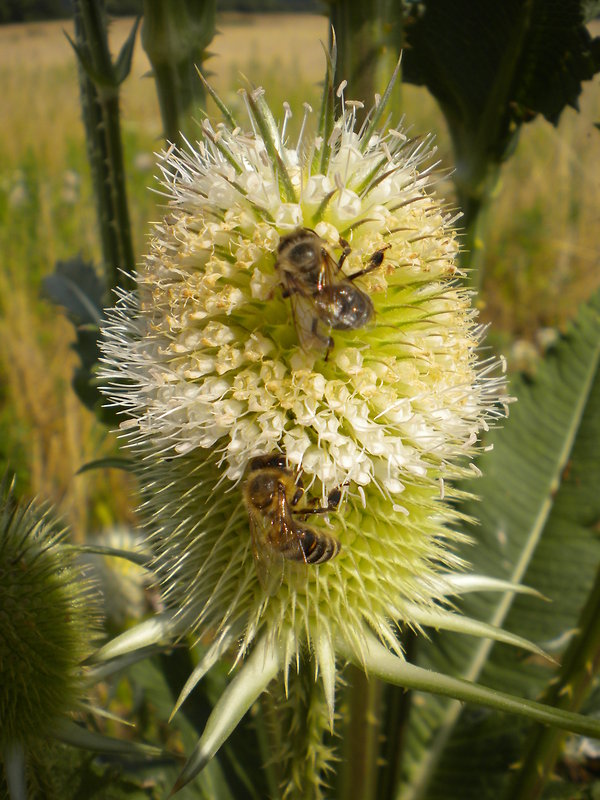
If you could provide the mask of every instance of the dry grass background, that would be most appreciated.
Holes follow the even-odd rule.
[[[72,28],[65,22],[0,27],[0,104],[3,120],[0,137],[0,457],[18,472],[20,489],[54,501],[78,536],[129,518],[129,487],[115,471],[97,471],[75,476],[81,465],[111,451],[113,440],[80,405],[69,386],[75,356],[70,351],[71,327],[39,298],[41,279],[53,269],[54,261],[80,254],[99,262],[94,203],[86,160],[74,56],[62,31]],[[562,325],[600,282],[598,263],[600,191],[600,134],[591,123],[600,120],[600,88],[598,80],[584,87],[580,115],[568,108],[556,130],[540,119],[524,128],[516,155],[507,163],[489,216],[492,221],[486,243],[487,271],[485,318],[493,321],[507,348],[513,339],[535,340],[540,328]],[[211,50],[211,80],[221,94],[235,103],[240,71],[265,88],[275,109],[286,99],[297,108],[304,99],[317,108],[324,61],[320,42],[327,39],[327,21],[320,16],[223,16]],[[160,147],[160,121],[155,93],[144,52],[137,43],[132,73],[122,91],[123,138],[129,172],[129,194],[136,252],[142,254],[149,221],[156,217],[153,194],[146,189],[153,183],[153,151]],[[425,90],[405,89],[406,116],[416,130],[435,130],[444,166],[452,166],[444,121]],[[111,47],[116,53],[132,22],[123,19],[111,27]]]

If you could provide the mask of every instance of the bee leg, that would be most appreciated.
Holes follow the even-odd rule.
[[[295,492],[290,502],[290,506],[295,507],[300,501],[304,495],[304,489],[301,483],[300,484],[296,483],[297,487]],[[298,513],[297,511],[292,508],[292,513]]]
[[[347,241],[340,236],[339,243],[342,248],[342,253],[337,263],[338,271],[340,271],[344,262],[349,255],[351,253],[352,249]]]
[[[327,510],[337,510],[341,502],[342,492],[340,487],[337,487],[329,493],[327,500]]]
[[[386,245],[386,246],[374,252],[371,256],[367,265],[367,267],[346,277],[349,280],[353,280],[378,268],[383,262],[385,251],[391,247],[391,245]]]
[[[334,346],[334,342],[333,337],[329,336],[328,339],[326,354],[324,360],[327,363],[328,359],[330,353]]]
[[[323,507],[312,507],[294,510],[291,512],[300,516],[305,516],[317,514],[326,514],[332,511],[337,511],[341,500],[342,492],[340,487],[337,487],[329,493],[327,500],[327,505]],[[315,504],[319,502],[318,498],[312,498],[310,502],[311,504]]]

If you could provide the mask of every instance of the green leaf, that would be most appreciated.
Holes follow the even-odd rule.
[[[532,114],[541,113],[554,124],[567,104],[576,107],[582,81],[590,80],[600,67],[600,40],[592,38],[585,26],[584,3],[579,0],[510,0],[499,3],[494,0],[439,2],[425,1],[405,20],[408,44],[403,67],[405,81],[426,85],[442,106],[455,136],[476,140],[485,132],[488,140],[480,143],[498,158],[504,157],[507,142],[511,137],[510,126],[530,119]],[[498,119],[493,127],[486,131],[487,114],[492,114]]]
[[[246,659],[236,675],[221,695],[210,716],[201,737],[181,772],[172,790],[172,794],[176,793],[204,769],[231,734],[250,707],[262,693],[281,668],[280,658],[270,645],[266,635],[254,648],[250,656]]]
[[[96,86],[106,88],[104,89],[114,88],[115,84],[112,76],[107,76],[102,72],[95,68],[85,48],[73,41],[69,34],[65,32],[66,37],[73,49],[79,62],[81,68],[85,74]]]
[[[130,72],[136,36],[141,21],[141,17],[137,17],[131,30],[120,51],[114,66],[115,77],[117,84],[121,84],[126,79]]]
[[[173,658],[169,657],[160,660],[155,658],[138,664],[128,673],[136,694],[142,691],[149,705],[149,709],[159,720],[166,720],[173,702],[173,692],[169,680]],[[218,760],[214,760],[208,769],[189,786],[189,792],[183,795],[191,800],[234,800],[234,796],[229,787],[226,771]],[[173,726],[172,735],[176,731],[181,740],[181,744],[186,751],[192,747],[197,735],[196,721],[181,714]],[[161,790],[158,796],[162,798],[166,797],[169,789],[180,769],[180,764],[172,764],[159,773],[153,772],[152,776],[158,783]],[[204,696],[197,699],[195,711],[201,721],[206,718],[210,712],[210,705]],[[181,650],[175,656],[175,660],[182,659],[189,662],[187,652]]]
[[[592,39],[584,21],[584,2],[578,0],[485,0],[475,3],[470,0],[427,1],[410,4],[411,11],[405,22],[407,44],[403,65],[403,80],[426,86],[438,101],[447,119],[455,151],[456,181],[463,210],[469,212],[471,202],[485,194],[486,181],[493,179],[495,166],[509,155],[520,126],[540,114],[555,124],[566,105],[576,107],[582,81],[590,80],[600,68],[600,38]]]
[[[527,584],[552,601],[548,604],[527,596],[469,594],[460,604],[467,615],[498,625],[528,639],[534,639],[553,654],[560,655],[591,590],[600,556],[598,525],[600,518],[600,373],[600,293],[581,309],[578,318],[540,366],[534,380],[520,379],[510,389],[519,398],[503,428],[493,432],[488,441],[495,449],[482,454],[477,464],[484,474],[478,485],[481,501],[462,509],[482,522],[468,532],[476,539],[476,546],[461,554],[472,561],[477,572]],[[520,756],[526,731],[509,719],[461,709],[460,705],[428,698],[413,710],[409,724],[406,768],[411,780],[405,798],[476,800],[501,797],[510,766]],[[420,663],[529,698],[537,698],[554,674],[547,664],[535,660],[528,662],[507,648],[488,642],[475,645],[465,638],[443,633],[421,646]]]
[[[203,657],[200,660],[187,679],[170,714],[169,721],[171,721],[182,705],[194,689],[198,683],[218,661],[224,650],[230,646],[233,642],[234,638],[233,633],[226,636],[222,636],[219,646],[210,647]]]
[[[600,720],[587,717],[518,697],[461,679],[410,664],[390,651],[370,633],[365,638],[365,646],[362,653],[363,659],[358,661],[355,654],[344,642],[340,642],[340,649],[347,659],[359,667],[365,666],[367,673],[402,687],[450,697],[463,702],[473,703],[494,709],[524,716],[542,723],[555,726],[600,739]]]
[[[324,48],[326,60],[326,72],[323,89],[322,100],[318,129],[318,133],[322,140],[320,153],[315,152],[315,162],[312,168],[317,168],[319,172],[326,174],[331,150],[330,139],[334,124],[335,112],[334,79],[337,56],[337,45],[334,30],[331,34],[331,49]]]
[[[174,611],[166,611],[161,614],[157,614],[150,618],[138,624],[111,640],[94,653],[92,659],[93,663],[100,663],[132,652],[139,649],[155,645],[162,645],[172,643],[185,629],[185,620],[181,620]]]
[[[143,660],[150,658],[164,651],[172,649],[172,645],[149,645],[113,658],[108,661],[87,668],[86,675],[88,682],[92,685],[104,680],[113,675],[123,671]]]
[[[52,732],[59,741],[77,747],[107,754],[156,757],[164,754],[160,748],[135,741],[116,739],[90,730],[67,720],[61,720]]]
[[[567,709],[577,708],[589,690],[600,665],[600,572],[599,568],[593,589],[579,619],[577,632],[573,637],[564,655],[557,679],[547,687],[543,701],[552,705]],[[549,775],[553,774],[565,737],[564,733],[555,729],[544,727],[533,732],[529,738],[527,752],[516,770],[508,790],[509,800],[539,800]]]
[[[204,87],[221,112],[229,129],[232,130],[236,129],[238,125],[232,113],[224,102],[202,74],[200,70],[196,67],[198,76]]]
[[[84,545],[66,545],[65,549],[71,548],[80,553],[96,554],[106,556],[118,557],[145,568],[149,568],[149,555],[143,553],[130,551],[99,544],[88,544]]]
[[[103,300],[105,289],[91,262],[83,260],[80,255],[64,261],[57,261],[53,273],[43,279],[43,290],[46,296],[55,304],[64,307],[70,319],[78,325],[89,323],[97,326],[103,318]]]
[[[284,152],[278,127],[264,98],[262,89],[250,87],[246,94],[249,109],[272,163],[276,165],[276,171],[282,196],[289,202],[293,203],[297,202],[296,192],[294,188],[284,160]]]
[[[78,475],[95,469],[104,469],[108,468],[121,469],[128,472],[133,472],[134,470],[135,462],[131,459],[115,456],[113,457],[107,457],[93,460],[80,467],[76,474]]]
[[[392,92],[400,72],[401,58],[399,58],[391,77],[381,98],[372,115],[365,133],[362,137],[361,152],[365,151],[373,134],[376,130],[382,119],[383,114],[387,111],[388,103]]]
[[[100,325],[104,316],[103,311],[105,288],[91,262],[84,261],[80,255],[64,261],[56,261],[54,272],[43,280],[43,293],[51,302],[64,308],[67,316],[74,327],[76,337],[72,347],[80,361],[74,371],[72,383],[77,395],[86,407],[95,412],[105,424],[116,426],[121,421],[114,409],[104,407],[105,400],[100,393],[96,384],[95,373],[100,355],[99,345],[100,333]]]

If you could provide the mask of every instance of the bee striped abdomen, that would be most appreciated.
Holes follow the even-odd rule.
[[[309,564],[318,564],[323,563],[335,557],[338,553],[340,549],[340,544],[338,540],[326,533],[322,532],[317,533],[311,529],[307,528],[302,531],[300,538],[300,545],[302,553],[297,560],[303,560]]]

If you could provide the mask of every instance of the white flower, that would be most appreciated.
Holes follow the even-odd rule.
[[[378,104],[358,131],[354,104],[346,104],[334,123],[325,108],[318,135],[288,142],[276,125],[259,89],[244,94],[250,126],[240,127],[225,108],[226,123],[204,123],[200,141],[181,150],[171,147],[159,156],[168,211],[155,229],[149,252],[137,276],[138,294],[123,297],[105,329],[103,390],[126,415],[121,430],[138,461],[155,563],[177,630],[212,636],[215,645],[190,681],[192,686],[224,649],[235,648],[239,659],[254,648],[243,670],[258,693],[276,671],[309,656],[322,677],[331,716],[336,650],[363,664],[370,657],[373,633],[401,658],[395,623],[456,625],[455,616],[442,608],[463,566],[451,547],[460,537],[451,481],[474,475],[467,465],[489,420],[502,414],[502,379],[494,376],[495,363],[479,360],[480,327],[457,268],[456,217],[430,192],[432,147],[429,138],[409,138],[401,129],[380,129],[384,103]],[[282,453],[292,474],[302,477],[307,496],[324,505],[331,492],[342,490],[339,509],[306,519],[313,529],[340,541],[337,557],[317,565],[285,560],[281,582],[271,594],[265,592],[255,565],[249,518],[242,491],[251,458]],[[382,255],[381,264],[353,283],[372,300],[375,315],[365,326],[332,331],[333,348],[305,347],[276,261],[283,238],[304,228],[315,232],[332,260],[340,259],[345,239],[351,248],[341,270],[345,277],[365,269],[374,253]]]

